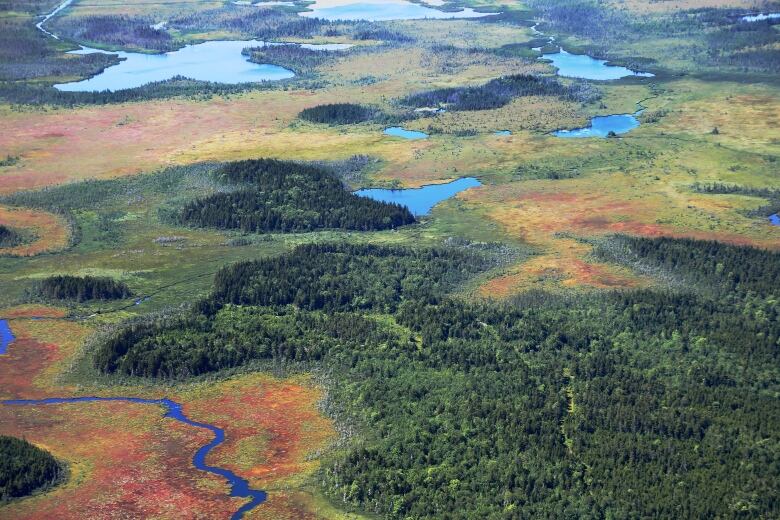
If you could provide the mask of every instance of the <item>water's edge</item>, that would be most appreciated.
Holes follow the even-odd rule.
[[[207,455],[215,448],[225,441],[225,433],[222,429],[210,424],[193,421],[184,414],[181,404],[168,399],[146,399],[130,397],[101,397],[88,396],[65,398],[57,397],[41,399],[17,399],[0,401],[5,406],[28,406],[51,405],[86,402],[125,402],[163,406],[166,411],[164,417],[171,418],[189,426],[210,431],[215,435],[212,441],[198,449],[192,460],[193,464],[197,469],[217,475],[226,479],[231,486],[230,496],[251,499],[230,517],[234,520],[242,519],[245,513],[255,508],[266,500],[267,496],[265,491],[251,488],[246,480],[223,468],[208,465],[205,460]]]

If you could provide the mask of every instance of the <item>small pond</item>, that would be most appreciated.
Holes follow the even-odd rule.
[[[775,226],[780,226],[780,214],[775,213],[777,214],[770,215],[769,218],[770,223]]]
[[[9,344],[14,341],[15,338],[6,320],[0,320],[0,355],[6,354]]]
[[[307,7],[312,11],[302,12],[300,16],[321,18],[328,20],[361,20],[376,21],[422,19],[434,19],[471,18],[488,16],[492,14],[477,12],[470,8],[464,8],[460,11],[446,12],[403,0],[317,0]]]
[[[481,186],[480,180],[470,177],[464,177],[448,183],[428,185],[419,188],[403,189],[384,189],[374,188],[358,190],[354,194],[385,202],[395,203],[405,206],[416,216],[426,215],[437,203],[450,198],[460,192],[473,187]]]
[[[558,53],[542,54],[542,59],[550,60],[554,66],[558,69],[557,74],[564,77],[568,77],[595,80],[614,80],[630,76],[641,77],[653,77],[653,73],[634,71],[625,67],[620,66],[608,65],[606,60],[599,60],[586,55],[574,54],[569,53],[562,49]]]
[[[389,136],[398,137],[410,140],[428,139],[429,135],[423,132],[419,131],[408,130],[401,127],[389,127],[384,130],[384,134]]]
[[[499,136],[510,136],[512,135],[511,131],[507,130],[500,130],[494,132],[494,135]]]
[[[617,114],[605,116],[597,116],[591,119],[591,124],[586,127],[568,130],[560,130],[553,133],[556,137],[571,138],[578,138],[597,137],[606,138],[611,131],[618,135],[626,133],[640,125],[639,120],[635,117],[638,113],[634,114]]]

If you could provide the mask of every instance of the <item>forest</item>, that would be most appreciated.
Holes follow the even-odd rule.
[[[375,108],[351,103],[335,103],[329,104],[319,105],[302,110],[299,114],[300,118],[309,122],[337,125],[355,124],[365,122],[375,118],[379,115],[379,111]]]
[[[755,217],[765,217],[780,212],[780,189],[764,188],[753,188],[730,184],[715,182],[709,183],[695,183],[691,188],[698,193],[719,194],[732,194],[743,195],[767,199],[767,204],[745,212],[748,216]]]
[[[38,297],[51,300],[73,300],[79,302],[84,302],[94,300],[112,300],[128,298],[133,295],[126,283],[107,277],[58,275],[46,278],[38,282],[34,291]]]
[[[480,86],[472,87],[454,87],[440,89],[414,94],[401,100],[400,104],[412,107],[435,107],[443,104],[449,110],[455,111],[488,110],[503,107],[517,97],[534,95],[539,96],[555,96],[563,99],[584,102],[591,102],[598,99],[598,93],[585,83],[576,83],[571,86],[564,85],[555,78],[527,75],[514,75],[494,79]]]
[[[0,436],[0,502],[27,496],[42,488],[50,486],[59,481],[64,475],[65,469],[50,453],[31,444],[25,440],[7,436]]]
[[[16,82],[22,80],[63,75],[73,75],[86,76],[95,74],[106,67],[118,62],[117,56],[108,54],[66,55],[58,49],[34,26],[31,18],[10,16],[0,17],[0,82],[0,91],[14,87],[22,90],[29,85]]]
[[[298,45],[267,45],[260,47],[252,47],[244,49],[242,53],[249,56],[249,60],[255,63],[277,65],[293,71],[299,76],[304,75],[310,75],[316,67],[331,60],[338,52],[305,48]]]
[[[145,49],[160,52],[167,52],[178,48],[171,35],[165,29],[152,27],[155,23],[154,18],[125,15],[91,15],[76,18],[72,17],[56,18],[52,27],[57,33],[74,41],[85,42],[93,42],[117,48],[128,48]]]
[[[339,178],[329,169],[287,161],[260,159],[230,163],[217,170],[214,176],[236,189],[219,193],[187,202],[176,217],[181,224],[228,229],[238,229],[249,232],[298,232],[319,229],[345,229],[362,231],[392,229],[415,222],[415,218],[406,207],[357,196],[346,190]]]
[[[328,458],[322,471],[326,491],[335,499],[388,518],[503,518],[567,516],[576,517],[729,517],[735,508],[750,510],[749,517],[760,517],[777,508],[778,484],[772,454],[780,445],[780,410],[775,399],[780,326],[777,298],[780,255],[756,249],[689,240],[618,237],[637,260],[695,278],[694,292],[656,289],[609,293],[556,295],[532,291],[504,303],[469,302],[446,293],[491,263],[470,251],[397,249],[374,246],[309,245],[283,256],[229,266],[216,275],[213,296],[197,304],[189,314],[151,317],[121,326],[101,339],[93,360],[100,370],[147,377],[182,378],[265,359],[283,365],[316,364],[329,391],[326,408],[333,417],[360,430],[360,438]],[[747,449],[754,453],[749,468],[742,463]]]
[[[608,57],[615,41],[639,42],[651,35],[656,38],[670,39],[676,38],[691,41],[693,45],[679,48],[687,57],[702,65],[762,73],[777,73],[780,66],[779,32],[776,28],[780,21],[776,19],[748,22],[741,20],[745,10],[710,7],[683,9],[668,14],[641,16],[592,0],[531,0],[528,5],[541,13],[544,19],[542,30],[546,27],[588,39],[590,49],[603,57]],[[620,57],[621,62],[631,58]]]
[[[0,247],[13,247],[22,243],[23,239],[16,231],[4,225],[0,225]]]

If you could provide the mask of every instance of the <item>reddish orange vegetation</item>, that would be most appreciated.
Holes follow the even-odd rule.
[[[9,325],[16,339],[9,346],[6,354],[0,357],[0,399],[19,398],[38,398],[50,396],[55,392],[59,395],[71,394],[72,390],[54,387],[54,379],[63,367],[66,359],[73,355],[74,351],[90,332],[89,328],[74,322],[50,319],[38,320],[17,318],[9,320]],[[62,311],[53,308],[29,306],[12,308],[2,311],[0,315],[9,318],[16,314],[24,314],[36,312],[55,314]]]
[[[317,518],[313,497],[303,489],[320,462],[313,456],[328,447],[336,435],[332,424],[316,407],[322,393],[304,376],[283,380],[260,374],[250,374],[215,383],[201,383],[175,390],[144,387],[88,388],[61,385],[58,377],[72,360],[92,329],[84,325],[56,318],[63,310],[40,306],[25,306],[2,310],[16,338],[5,355],[0,357],[0,399],[59,397],[79,395],[130,396],[149,398],[167,397],[184,404],[185,413],[194,420],[213,424],[225,430],[226,442],[209,455],[208,464],[228,468],[250,481],[253,487],[267,490],[269,499],[248,518]],[[163,410],[150,405],[93,402],[27,408],[0,405],[0,434],[20,436],[46,448],[70,464],[71,474],[68,482],[43,495],[0,507],[0,517],[65,519],[131,517],[190,518],[226,518],[242,504],[242,500],[229,497],[229,487],[223,479],[195,469],[190,462],[197,449],[210,440],[210,434],[163,417]],[[27,317],[47,315],[52,318],[37,320]]]
[[[509,234],[538,248],[541,254],[514,268],[511,272],[490,281],[481,287],[480,292],[486,296],[503,297],[540,283],[548,283],[565,287],[578,286],[597,288],[627,288],[647,285],[652,281],[639,277],[620,267],[596,262],[590,257],[591,247],[575,238],[600,236],[621,233],[652,237],[662,236],[717,240],[738,245],[751,245],[773,249],[780,249],[780,234],[767,224],[766,229],[757,228],[745,219],[735,221],[743,227],[731,231],[721,231],[730,227],[721,225],[715,229],[707,229],[715,219],[731,218],[729,206],[697,206],[698,212],[689,210],[693,201],[686,195],[666,188],[642,187],[637,179],[617,174],[596,179],[585,178],[551,182],[540,181],[502,185],[500,189],[474,189],[462,194],[463,199],[486,207],[486,215],[500,223]]]
[[[0,315],[3,319],[26,318],[61,318],[67,316],[67,310],[61,308],[32,304],[22,305],[0,311]]]
[[[301,498],[296,492],[319,466],[319,461],[310,457],[328,446],[336,436],[331,421],[321,415],[317,406],[322,394],[305,376],[281,380],[272,377],[255,374],[226,381],[218,385],[183,394],[181,399],[188,400],[186,411],[189,415],[226,429],[227,441],[215,450],[209,462],[227,468],[248,479],[252,486],[268,491],[269,500],[255,514],[260,518],[284,518],[281,511],[286,509],[290,518],[303,518],[305,512],[302,508]],[[268,516],[269,510],[274,511],[274,516]]]
[[[81,403],[51,406],[18,407],[0,406],[0,429],[1,433],[22,437],[49,450],[57,457],[69,463],[70,474],[68,482],[43,495],[12,503],[1,510],[0,516],[19,519],[68,518],[226,518],[241,505],[241,499],[229,498],[227,484],[219,477],[195,470],[190,461],[195,450],[209,440],[209,434],[163,418],[162,410],[146,405],[123,403]]]
[[[63,219],[53,214],[42,211],[0,207],[0,224],[15,228],[28,230],[37,237],[34,241],[11,248],[0,248],[0,253],[7,255],[22,256],[31,256],[45,252],[60,250],[68,246],[69,233],[67,225]]]

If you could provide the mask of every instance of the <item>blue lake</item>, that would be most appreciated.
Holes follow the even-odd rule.
[[[389,136],[398,137],[411,140],[425,139],[429,137],[429,135],[423,132],[410,130],[407,130],[401,127],[390,127],[384,130],[384,134]]]
[[[570,138],[607,137],[610,131],[619,135],[627,132],[639,126],[640,122],[635,116],[636,114],[617,114],[605,116],[597,116],[591,119],[591,126],[568,130],[560,130],[553,133],[556,137]]]
[[[747,22],[753,22],[766,20],[771,19],[780,19],[780,13],[770,13],[766,14],[764,13],[760,13],[755,15],[750,15],[742,17],[741,20]]]
[[[499,136],[510,136],[512,135],[511,131],[507,130],[502,130],[494,132],[494,135]]]
[[[780,226],[780,214],[774,214],[768,217],[771,224],[776,226]]]
[[[186,46],[178,50],[162,54],[148,54],[119,51],[107,51],[85,47],[71,52],[75,54],[105,53],[118,55],[123,61],[116,65],[107,68],[101,73],[86,80],[54,85],[58,90],[79,92],[88,91],[120,90],[139,87],[151,82],[167,80],[177,76],[182,76],[196,80],[233,84],[241,83],[280,80],[294,77],[294,73],[287,69],[273,65],[252,63],[241,52],[244,48],[264,46],[264,42],[251,40],[247,41],[212,41],[199,44]]]
[[[0,320],[0,355],[6,354],[9,344],[14,341],[15,338],[6,320]]]
[[[631,76],[642,77],[653,77],[653,73],[634,71],[625,67],[619,66],[607,65],[606,60],[599,60],[586,55],[571,54],[562,49],[558,53],[543,54],[542,58],[551,61],[553,65],[558,69],[557,74],[561,76],[593,80],[613,80]]]
[[[206,456],[215,448],[224,442],[225,438],[224,430],[210,424],[193,421],[184,414],[181,404],[167,399],[145,399],[129,397],[93,397],[58,398],[51,398],[35,400],[10,400],[2,401],[3,405],[18,406],[30,406],[53,405],[90,402],[125,402],[160,406],[164,408],[166,417],[196,428],[210,431],[214,436],[212,441],[198,449],[192,460],[193,464],[197,469],[217,475],[226,479],[231,487],[230,496],[249,498],[249,502],[236,511],[231,518],[235,520],[241,519],[245,513],[256,507],[267,499],[264,491],[251,488],[248,482],[226,469],[206,464]]]
[[[443,184],[427,185],[419,188],[403,189],[382,189],[376,188],[364,189],[356,191],[356,195],[380,201],[394,203],[405,206],[416,216],[426,215],[437,203],[450,198],[460,192],[473,187],[482,186],[478,179],[470,177],[464,177],[448,183]]]
[[[455,12],[446,12],[402,0],[376,0],[372,1],[332,0],[316,0],[314,4],[308,6],[311,11],[302,12],[300,16],[321,18],[327,20],[361,20],[376,21],[422,19],[428,18],[433,19],[471,18],[490,16],[490,13],[479,13],[470,8],[466,8]]]

